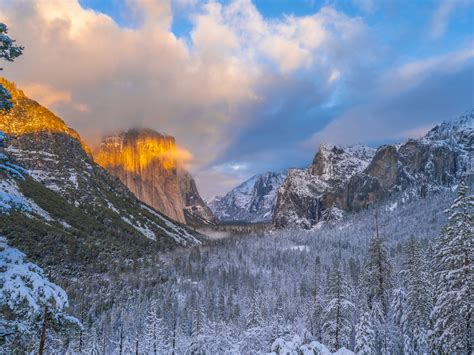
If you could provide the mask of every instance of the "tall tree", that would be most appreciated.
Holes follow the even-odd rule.
[[[362,355],[368,355],[376,353],[375,333],[371,319],[370,313],[366,310],[363,310],[360,314],[358,322],[356,326],[355,335],[355,353]]]
[[[392,265],[389,258],[388,252],[379,231],[378,215],[375,216],[375,235],[369,243],[368,258],[366,263],[362,281],[362,286],[370,313],[373,324],[376,331],[376,347],[382,351],[388,351],[390,334],[389,333],[388,314],[393,286]]]
[[[473,328],[474,280],[473,276],[474,254],[474,196],[469,193],[467,185],[463,182],[459,188],[458,196],[448,211],[448,222],[437,241],[434,252],[435,261],[436,293],[435,305],[432,313],[433,329],[431,339],[434,351],[445,353],[463,353],[470,354],[474,351],[473,344]]]
[[[351,287],[346,279],[340,264],[336,263],[333,268],[328,281],[327,298],[327,303],[324,310],[324,322],[322,327],[323,335],[323,339],[325,343],[333,352],[343,347],[348,347],[352,330],[352,320],[355,307],[351,300]]]
[[[428,275],[427,262],[426,258],[417,240],[412,236],[409,240],[405,248],[405,258],[403,266],[404,268],[401,273],[405,285],[406,293],[406,303],[405,307],[406,315],[406,332],[408,332],[412,343],[409,348],[418,353],[424,353],[428,352],[427,337],[430,324],[430,313],[432,309],[430,276]]]
[[[8,34],[8,27],[4,23],[0,23],[0,58],[7,61],[12,62],[23,53],[23,47],[15,44],[16,41],[11,38]],[[7,110],[11,109],[13,106],[11,99],[11,95],[7,89],[2,85],[0,83],[0,110],[6,109]],[[4,70],[1,67],[0,70]]]
[[[369,308],[371,309],[378,303],[382,308],[383,316],[387,315],[390,302],[390,296],[393,287],[392,276],[392,266],[388,256],[388,252],[381,237],[378,232],[378,224],[377,227],[377,232],[375,237],[371,241],[369,246],[368,259],[365,269],[363,284],[366,294]]]
[[[145,332],[145,345],[147,352],[154,355],[158,354],[162,346],[162,326],[160,318],[158,316],[158,306],[156,301],[153,301],[148,311],[146,319]]]

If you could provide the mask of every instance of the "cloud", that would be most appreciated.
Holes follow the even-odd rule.
[[[366,39],[367,29],[361,18],[352,18],[327,6],[308,16],[288,16],[277,19],[265,19],[250,0],[236,0],[224,5],[214,1],[181,3],[162,0],[126,0],[130,16],[135,17],[138,25],[131,28],[121,27],[109,16],[81,6],[77,0],[17,1],[0,0],[4,21],[9,24],[12,36],[26,48],[23,56],[13,64],[6,64],[5,75],[19,83],[26,83],[27,91],[40,102],[51,107],[93,145],[103,134],[132,127],[146,126],[175,136],[179,144],[193,153],[192,170],[198,172],[225,158],[225,154],[251,126],[260,127],[272,119],[266,112],[275,105],[274,99],[288,91],[280,86],[296,80],[292,87],[309,88],[302,101],[318,103],[330,95],[334,82],[349,77],[353,60],[343,56]],[[193,25],[189,39],[176,37],[171,30],[174,8],[188,12]],[[275,115],[275,126],[282,126],[283,115]],[[267,140],[264,150],[273,144]],[[292,141],[299,139],[293,131]],[[290,102],[285,107],[296,105]]]
[[[431,23],[430,34],[433,39],[437,39],[443,36],[446,31],[453,13],[457,8],[461,8],[469,4],[469,1],[465,0],[442,0],[434,13]]]
[[[305,145],[315,147],[321,143],[350,144],[358,143],[379,142],[383,140],[397,140],[419,136],[420,132],[427,131],[427,127],[432,127],[439,122],[454,117],[474,106],[473,76],[474,70],[474,51],[469,47],[450,54],[417,61],[406,64],[392,71],[388,71],[375,87],[370,92],[371,97],[369,102],[348,109],[305,142]]]
[[[52,107],[58,103],[70,103],[72,100],[70,92],[58,90],[47,84],[37,83],[19,83],[19,85],[26,95],[40,102],[48,107]]]
[[[86,104],[73,102],[71,93],[67,91],[58,90],[51,86],[47,84],[30,82],[19,82],[18,85],[25,93],[29,97],[35,100],[40,102],[47,107],[54,110],[61,104],[65,104],[71,107],[80,112],[87,112],[90,110]]]

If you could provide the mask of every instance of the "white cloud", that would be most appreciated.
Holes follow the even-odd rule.
[[[442,0],[439,5],[436,9],[433,16],[431,23],[430,34],[433,39],[436,39],[442,37],[446,31],[450,21],[453,13],[457,8],[461,8],[469,4],[470,0]]]
[[[122,28],[110,17],[90,9],[82,8],[77,0],[51,0],[45,1],[23,0],[0,0],[3,21],[9,25],[11,35],[25,46],[25,54],[14,63],[5,65],[4,75],[21,84],[26,84],[29,92],[46,106],[50,106],[91,143],[103,134],[133,126],[146,126],[175,136],[179,144],[193,153],[193,169],[197,171],[211,162],[233,141],[242,126],[257,121],[262,117],[249,113],[248,107],[256,104],[271,107],[265,86],[279,81],[273,78],[284,78],[305,70],[307,80],[318,82],[318,91],[331,90],[333,81],[342,80],[349,71],[354,55],[345,55],[366,41],[368,29],[360,18],[352,18],[327,6],[310,16],[267,19],[262,16],[250,0],[235,0],[226,5],[211,1],[207,3],[185,0],[128,0],[131,15],[141,19],[139,28]],[[178,38],[171,31],[173,7],[192,12],[193,26],[189,40]]]

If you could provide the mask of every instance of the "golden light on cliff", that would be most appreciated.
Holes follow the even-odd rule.
[[[4,111],[0,112],[0,130],[8,135],[15,136],[25,135],[45,132],[55,134],[65,134],[78,140],[81,144],[84,150],[89,154],[90,150],[77,132],[67,126],[65,122],[53,113],[35,101],[29,98],[11,82],[5,79],[0,77],[0,82],[11,94],[14,105],[10,111]]]
[[[171,170],[176,169],[178,164],[184,164],[189,163],[192,159],[192,154],[187,150],[176,145],[174,139],[170,137],[138,137],[134,142],[124,142],[122,137],[112,137],[103,142],[100,148],[93,153],[94,159],[98,164],[107,169],[114,168],[120,168],[130,172],[139,172],[145,170],[150,164],[155,163],[159,164],[159,167],[166,170]]]

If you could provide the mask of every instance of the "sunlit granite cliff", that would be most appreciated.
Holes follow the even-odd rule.
[[[197,224],[197,220],[209,221],[213,219],[212,214],[200,197],[195,184],[190,175],[178,166],[180,160],[187,152],[177,147],[174,137],[164,135],[149,129],[132,129],[115,135],[104,137],[98,148],[94,150],[93,154],[96,162],[122,181],[140,200],[148,204],[170,217],[182,223]],[[193,219],[193,213],[198,215],[197,219]]]

